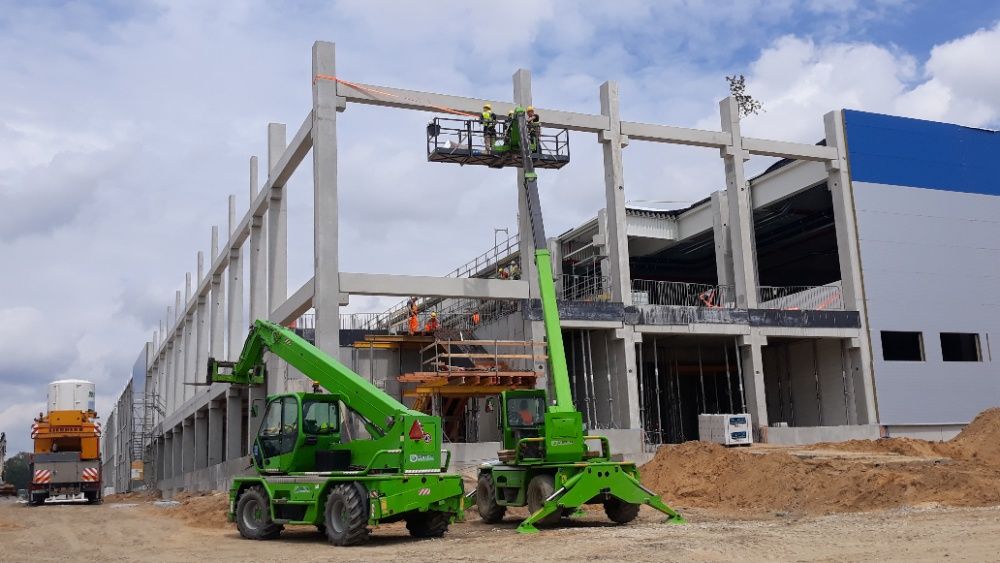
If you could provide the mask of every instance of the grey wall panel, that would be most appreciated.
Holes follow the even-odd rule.
[[[854,182],[862,265],[868,310],[880,420],[881,424],[943,424],[968,422],[983,409],[1000,404],[1000,368],[992,361],[992,343],[1000,334],[1000,197],[939,190]],[[879,332],[885,330],[922,331],[926,362],[884,362]],[[984,357],[982,362],[942,362],[939,332],[978,332]]]

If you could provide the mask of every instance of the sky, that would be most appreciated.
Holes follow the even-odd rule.
[[[208,252],[211,225],[226,227],[228,194],[235,194],[240,217],[249,200],[248,157],[259,154],[265,174],[267,123],[286,123],[291,138],[311,108],[310,52],[315,39],[336,42],[338,76],[351,81],[499,100],[512,98],[511,76],[518,68],[530,69],[535,106],[598,114],[600,84],[618,81],[624,120],[719,129],[718,101],[727,94],[726,74],[745,74],[749,92],[763,103],[763,113],[744,119],[744,135],[812,143],[822,139],[824,113],[845,107],[992,128],[1000,125],[1000,2],[876,0],[615,1],[523,0],[496,3],[348,1],[333,2],[137,1],[76,2],[0,0],[0,341],[0,431],[7,432],[10,453],[29,448],[30,418],[43,409],[47,382],[72,376],[97,383],[99,412],[105,418],[129,377],[132,365],[196,265],[196,251]],[[350,105],[338,118],[341,269],[347,271],[442,275],[493,245],[493,228],[516,225],[515,172],[427,163],[423,127],[431,114]],[[718,152],[634,142],[624,152],[626,199],[678,207],[702,198],[725,185]],[[604,200],[600,147],[593,135],[571,135],[573,163],[560,171],[541,171],[542,203],[550,236],[594,216]],[[309,158],[289,183],[289,289],[294,290],[312,275],[311,170]],[[354,297],[349,311],[378,312],[393,300]],[[748,170],[761,170],[770,161],[754,157]]]

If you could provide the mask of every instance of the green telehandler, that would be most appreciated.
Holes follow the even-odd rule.
[[[499,167],[509,164],[522,168],[538,276],[545,334],[548,350],[548,365],[554,396],[550,403],[545,389],[508,391],[501,393],[498,415],[503,448],[498,454],[498,461],[480,466],[476,491],[469,492],[467,505],[474,504],[484,522],[499,522],[508,507],[527,506],[532,514],[517,527],[520,533],[538,532],[536,525],[553,525],[578,512],[584,504],[602,504],[608,517],[616,523],[628,523],[637,516],[641,505],[646,504],[668,516],[667,522],[682,523],[683,518],[640,482],[638,469],[633,462],[613,461],[607,437],[585,435],[581,414],[573,405],[557,304],[550,254],[547,248],[538,192],[534,160],[541,157],[540,132],[530,133],[523,108],[517,107],[504,145],[493,149],[497,161],[488,165]],[[509,158],[520,151],[519,162]]]
[[[441,449],[441,419],[409,409],[287,328],[259,319],[252,326],[239,359],[235,363],[208,359],[209,381],[245,385],[262,385],[266,373],[264,354],[268,350],[314,381],[314,392],[270,395],[250,455],[257,475],[235,478],[230,489],[229,517],[244,538],[261,540],[276,538],[285,525],[311,525],[324,532],[331,543],[342,546],[362,543],[369,537],[369,526],[403,520],[413,537],[442,537],[450,523],[463,520],[463,485],[460,475],[446,473],[451,453]],[[330,393],[319,393],[320,386]]]

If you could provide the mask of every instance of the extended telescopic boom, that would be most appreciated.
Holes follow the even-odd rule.
[[[535,260],[537,269],[545,332],[548,348],[549,375],[553,383],[555,403],[549,407],[550,412],[571,412],[576,410],[573,404],[561,330],[550,253],[547,247],[537,183],[537,176],[531,156],[532,149],[527,129],[525,114],[522,108],[516,108],[515,113],[524,180],[523,186],[526,196],[528,212],[528,221],[531,228]]]

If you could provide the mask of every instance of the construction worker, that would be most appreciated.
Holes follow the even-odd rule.
[[[528,106],[526,109],[526,117],[529,139],[529,146],[534,146],[533,150],[537,152],[539,149],[538,144],[540,132],[540,116],[535,111],[534,106]]]
[[[437,316],[437,312],[432,312],[430,318],[425,325],[424,332],[429,335],[433,335],[437,331],[440,326]]]
[[[522,425],[523,426],[531,426],[534,422],[535,417],[533,412],[530,408],[529,402],[525,399],[521,399],[518,403],[516,410],[512,414],[511,418],[513,423]]]
[[[502,267],[498,269],[498,276],[497,274],[498,279],[502,279],[503,280],[509,279],[510,275],[508,270],[506,267]]]
[[[485,103],[481,114],[478,120],[482,127],[484,135],[484,142],[487,152],[492,153],[496,139],[496,126],[497,122],[496,117],[492,110],[491,103]]]
[[[475,310],[471,316],[471,320],[472,324],[474,327],[479,325],[481,320],[480,314],[479,310]]]
[[[418,316],[414,313],[409,314],[408,325],[408,333],[411,337],[419,331],[419,323]]]

